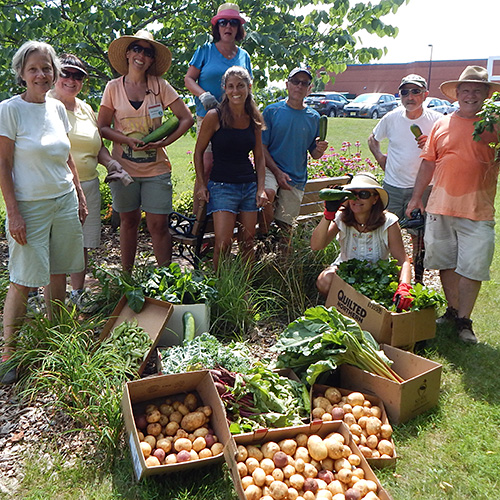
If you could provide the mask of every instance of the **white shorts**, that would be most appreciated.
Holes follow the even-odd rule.
[[[474,221],[469,219],[427,213],[426,226],[424,239],[425,245],[425,255],[424,264],[425,268],[441,270],[454,269],[460,275],[472,280],[481,281],[486,281],[490,279],[489,270],[493,259],[495,238],[495,221]]]
[[[293,224],[300,211],[300,207],[303,199],[304,191],[292,186],[290,190],[280,189],[276,178],[269,168],[266,167],[265,180],[265,189],[269,189],[276,192],[276,197],[274,201],[274,218],[289,225]]]

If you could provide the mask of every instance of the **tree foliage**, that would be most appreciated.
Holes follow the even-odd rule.
[[[112,40],[123,34],[132,34],[142,27],[153,32],[156,39],[166,44],[172,50],[173,62],[166,79],[179,91],[185,94],[183,78],[193,53],[198,46],[210,40],[210,20],[222,1],[154,0],[0,0],[0,100],[17,92],[10,69],[12,56],[22,43],[31,39],[43,40],[53,45],[58,53],[71,52],[84,59],[90,68],[89,100],[100,96],[106,81],[115,76],[107,58],[107,47]],[[283,79],[290,68],[302,64],[307,64],[314,70],[324,70],[323,79],[328,82],[327,72],[341,73],[349,62],[365,63],[382,56],[383,49],[359,46],[359,34],[364,30],[381,36],[395,36],[398,29],[382,22],[383,16],[398,9],[406,0],[381,0],[375,4],[368,2],[351,5],[349,0],[338,0],[322,3],[318,0],[239,0],[240,9],[249,21],[245,26],[248,34],[241,44],[250,54],[253,66],[256,88],[265,88],[269,77],[273,80]],[[306,5],[314,8],[306,14],[299,14]]]

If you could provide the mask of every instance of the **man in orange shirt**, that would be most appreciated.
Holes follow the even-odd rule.
[[[494,203],[499,167],[495,159],[495,151],[488,145],[499,141],[496,133],[483,132],[480,142],[473,141],[474,123],[485,99],[491,96],[493,92],[500,91],[500,84],[489,82],[487,70],[478,66],[469,66],[461,74],[459,80],[444,82],[440,87],[443,94],[452,99],[457,99],[460,106],[456,112],[437,121],[431,131],[422,155],[423,160],[419,170],[412,198],[407,207],[407,216],[415,207],[423,211],[422,195],[427,185],[433,180],[433,188],[426,208],[427,212],[425,242],[425,268],[439,270],[442,285],[448,304],[446,314],[437,321],[452,321],[456,326],[459,340],[474,344],[478,342],[472,328],[471,314],[483,280],[489,280],[489,268],[493,258],[495,234],[494,227]]]

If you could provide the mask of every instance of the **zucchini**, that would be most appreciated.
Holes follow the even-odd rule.
[[[320,141],[324,141],[326,139],[327,131],[328,119],[326,115],[322,115],[320,118],[319,127],[319,139]]]
[[[419,126],[415,124],[412,124],[410,127],[411,132],[413,133],[416,138],[419,138],[422,134],[422,132]]]
[[[152,142],[156,142],[163,139],[167,136],[171,134],[177,129],[179,125],[179,121],[176,116],[172,116],[160,125],[159,127],[149,134],[142,138],[142,141],[146,144]]]
[[[184,342],[190,341],[194,340],[196,328],[195,321],[193,314],[189,311],[186,311],[183,315],[182,321],[183,321],[184,336],[183,338]]]
[[[339,189],[331,188],[324,188],[319,191],[319,198],[325,201],[336,201],[344,199],[356,199],[356,195],[350,192]]]

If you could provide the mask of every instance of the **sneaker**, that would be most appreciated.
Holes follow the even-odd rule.
[[[436,319],[436,324],[439,325],[443,325],[449,323],[454,323],[456,320],[458,316],[458,312],[455,308],[449,307],[448,307],[445,312],[442,316]]]
[[[0,367],[0,385],[10,385],[14,384],[17,380],[17,369],[14,367],[4,372],[3,373],[4,366],[6,363],[5,362],[1,362]]]
[[[28,296],[27,305],[27,317],[33,317],[37,315],[45,314],[46,310],[46,306],[44,298],[38,291],[32,291],[34,292],[29,292]]]
[[[72,290],[70,293],[69,300],[70,304],[74,304],[79,311],[86,314],[94,313],[98,306],[94,299],[91,296],[88,290],[79,289],[77,290]]]
[[[460,340],[465,343],[475,344],[479,343],[473,331],[472,326],[472,321],[467,318],[456,318],[456,324],[459,341]]]

